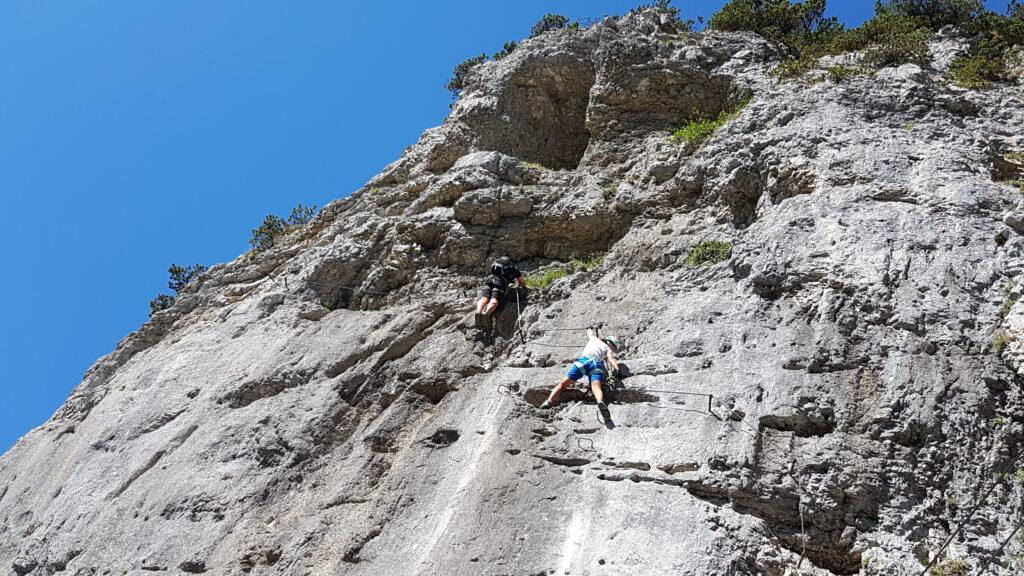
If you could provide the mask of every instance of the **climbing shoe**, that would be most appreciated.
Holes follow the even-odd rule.
[[[603,412],[607,412],[608,410],[607,404],[604,402],[598,402],[597,405],[598,409]]]
[[[548,409],[552,407],[552,403],[548,401],[544,401],[539,407],[541,409]]]

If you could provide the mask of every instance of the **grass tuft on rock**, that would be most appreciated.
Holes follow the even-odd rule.
[[[860,68],[850,66],[843,64],[827,68],[827,76],[829,80],[835,83],[840,83],[858,75],[864,74],[868,71]]]
[[[607,254],[603,252],[593,254],[584,260],[574,259],[570,262],[575,266],[581,268],[585,271],[588,271],[596,267],[601,265],[604,261]]]
[[[558,269],[547,272],[541,275],[525,277],[525,281],[528,288],[546,290],[557,280],[569,275],[569,271]]]
[[[936,564],[930,568],[929,573],[932,576],[967,576],[971,570],[971,565],[967,560],[960,558],[952,558]]]
[[[750,101],[744,101],[731,110],[722,110],[716,118],[711,118],[699,112],[695,111],[688,123],[675,131],[669,140],[677,144],[688,143],[697,148],[705,143],[723,126],[731,120],[737,117],[742,109]]]
[[[793,79],[801,77],[815,67],[817,63],[817,58],[807,56],[796,59],[781,62],[770,74],[782,79]]]
[[[730,254],[732,245],[731,242],[715,241],[703,241],[695,246],[693,250],[684,262],[688,266],[708,266],[722,262],[728,259]]]
[[[993,349],[997,355],[1001,356],[1006,347],[1008,340],[1007,335],[1003,332],[999,332],[995,337],[993,341]]]

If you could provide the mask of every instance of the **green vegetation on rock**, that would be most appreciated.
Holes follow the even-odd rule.
[[[207,270],[207,267],[199,264],[183,267],[172,263],[168,270],[169,276],[168,286],[176,295],[160,294],[150,302],[150,311],[149,316],[151,317],[158,312],[170,308],[175,302],[177,297],[185,287]]]
[[[827,73],[828,79],[833,82],[840,83],[865,72],[865,70],[855,67],[850,66],[843,64],[842,64],[828,68]]]
[[[494,54],[492,57],[493,60],[499,60],[511,54],[518,46],[518,42],[514,41],[504,43],[502,50]]]
[[[525,277],[525,281],[528,288],[546,290],[557,280],[576,272],[585,272],[593,269],[601,265],[604,261],[607,254],[604,252],[599,252],[582,259],[574,258],[568,262],[568,269],[565,263],[557,264],[558,268],[549,269],[545,271],[537,271],[535,274]]]
[[[530,39],[549,31],[571,27],[579,28],[578,23],[574,26],[569,24],[570,20],[566,16],[559,14],[554,14],[548,13],[532,26],[531,31]]]
[[[1007,336],[1004,332],[1000,331],[993,340],[993,349],[997,355],[1001,355],[1005,349],[1008,342]]]
[[[554,281],[569,275],[568,271],[561,269],[555,269],[536,276],[530,276],[525,278],[526,286],[532,289],[539,289],[546,290],[552,285]]]
[[[825,0],[814,0],[792,3],[787,0],[732,0],[711,18],[711,28],[723,30],[750,30],[793,47],[799,55],[795,60],[781,64],[773,73],[783,79],[799,78],[812,69],[822,56],[864,51],[862,71],[912,63],[925,66],[928,59],[928,42],[937,30],[947,25],[955,25],[981,38],[977,45],[953,61],[949,75],[957,84],[972,88],[985,88],[994,82],[1009,80],[1009,61],[1011,49],[1024,44],[1024,7],[1016,0],[1011,0],[1006,15],[986,10],[981,0],[897,0],[877,2],[875,16],[857,28],[847,29],[834,18],[824,18]]]
[[[970,573],[971,565],[966,559],[959,558],[949,559],[942,562],[934,564],[929,570],[929,574],[933,576],[966,576]]]
[[[789,0],[733,0],[726,3],[720,11],[712,16],[709,24],[712,29],[727,31],[747,30],[756,32],[767,38],[784,41],[796,37],[843,28],[835,17],[825,18],[826,0],[809,0],[805,2],[790,3]]]
[[[708,141],[716,133],[718,129],[737,116],[747,102],[743,102],[731,110],[722,110],[716,118],[711,118],[699,112],[695,112],[688,123],[675,131],[669,139],[673,142],[680,144],[686,142],[698,148]]]
[[[272,214],[267,215],[261,225],[256,229],[252,230],[252,237],[249,241],[252,247],[252,252],[257,253],[267,250],[275,245],[278,239],[308,223],[316,212],[318,206],[306,207],[300,204],[295,207],[287,218],[282,218]]]
[[[604,262],[606,255],[603,251],[599,253],[596,253],[584,259],[574,259],[570,262],[576,267],[581,268],[585,271],[588,271],[600,265]]]
[[[460,96],[463,89],[464,89],[466,80],[471,70],[477,65],[484,62],[488,58],[486,54],[481,55],[471,58],[457,64],[453,70],[453,74],[446,87],[452,94],[453,100],[457,100]]]
[[[703,241],[696,245],[691,253],[684,262],[688,266],[707,266],[722,262],[728,259],[730,254],[732,245],[730,242],[718,241]]]

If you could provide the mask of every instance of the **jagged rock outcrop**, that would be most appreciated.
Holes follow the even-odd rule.
[[[0,459],[0,570],[13,574],[578,574],[916,574],[951,534],[948,553],[996,575],[1017,573],[1023,546],[1010,536],[1022,515],[1022,341],[1020,192],[1009,181],[1022,175],[1012,153],[1024,149],[1024,108],[1018,88],[971,91],[950,86],[935,70],[910,65],[834,82],[782,83],[768,74],[788,51],[753,34],[676,34],[654,10],[578,30],[554,31],[524,42],[508,57],[476,67],[454,112],[363,189],[326,207],[309,225],[269,251],[213,267],[154,319],[96,364],[59,412]],[[612,420],[600,420],[584,394],[569,392],[555,411],[535,409],[583,342],[578,328],[599,322],[625,341],[629,377],[612,394]],[[481,338],[471,326],[473,290],[490,258],[506,253],[529,271],[605,253],[604,262],[565,277],[498,315],[495,338]],[[695,112],[714,115],[750,101],[700,149],[666,137]],[[705,239],[732,242],[726,262],[690,267],[684,258]]]

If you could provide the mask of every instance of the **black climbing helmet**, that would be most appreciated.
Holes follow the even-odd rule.
[[[506,276],[506,271],[512,269],[512,261],[506,256],[498,257],[492,264],[491,273],[500,276]]]

